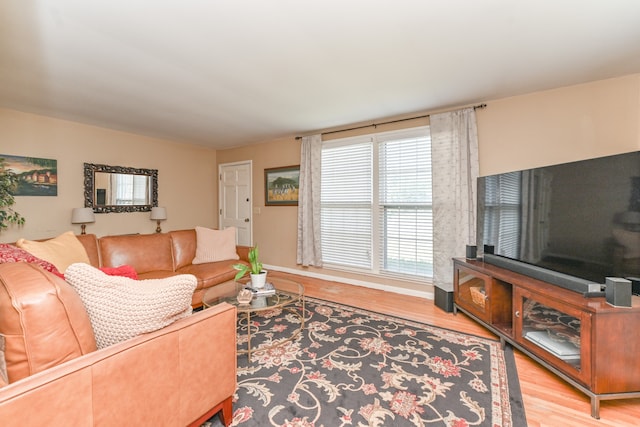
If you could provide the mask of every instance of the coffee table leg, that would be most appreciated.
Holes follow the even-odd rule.
[[[250,311],[247,311],[246,316],[247,314],[247,353],[248,361],[250,364],[251,360],[251,321],[250,323],[251,316]]]

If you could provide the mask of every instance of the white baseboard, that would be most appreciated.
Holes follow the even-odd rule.
[[[341,282],[342,283],[390,292],[432,300],[434,299],[434,292],[420,291],[392,286],[371,282],[346,278],[311,272],[295,269],[270,265],[263,265],[266,270],[278,271],[308,277],[329,281]]]

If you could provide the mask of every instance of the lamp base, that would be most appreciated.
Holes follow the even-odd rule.
[[[157,219],[157,224],[156,233],[161,233],[162,231],[160,226],[160,222],[162,221],[158,220]]]

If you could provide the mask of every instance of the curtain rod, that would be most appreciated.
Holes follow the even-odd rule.
[[[430,117],[431,113],[423,115],[401,119],[394,120],[377,123],[375,123],[348,128],[330,131],[325,132],[321,132],[320,135],[325,135],[356,130],[362,129],[370,127],[376,127],[380,125],[392,124],[417,119]],[[487,104],[484,103],[477,105],[473,106],[473,110],[486,108]],[[296,136],[295,139],[297,140],[301,140],[303,136]]]

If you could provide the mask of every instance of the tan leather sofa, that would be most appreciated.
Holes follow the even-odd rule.
[[[177,274],[193,274],[199,280],[192,299],[192,304],[194,308],[202,306],[202,296],[208,288],[232,279],[237,271],[233,269],[232,265],[238,262],[247,262],[249,247],[243,246],[235,247],[241,260],[228,260],[194,265],[191,261],[195,258],[197,238],[195,229],[173,231],[165,233],[133,235],[106,236],[99,238],[92,234],[77,236],[86,249],[92,264],[97,267],[117,267],[123,265],[130,265],[135,269],[140,279],[161,278]]]
[[[174,426],[198,425],[220,410],[226,426],[231,422],[232,398],[236,385],[236,309],[228,304],[221,304],[179,320],[162,329],[127,340],[97,351],[89,318],[78,296],[67,282],[35,265],[22,262],[0,264],[0,332],[5,338],[5,355],[9,384],[0,388],[0,426]]]

